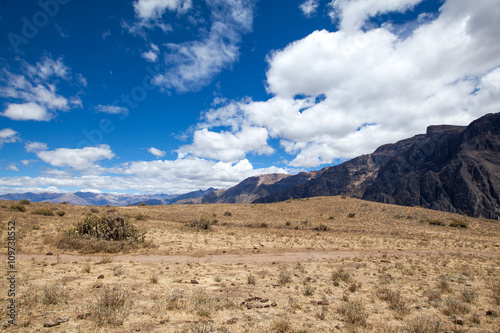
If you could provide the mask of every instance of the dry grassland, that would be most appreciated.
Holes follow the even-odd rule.
[[[18,302],[16,326],[8,325],[7,259],[3,257],[0,291],[0,331],[15,332],[350,332],[500,332],[500,222],[416,208],[387,205],[348,198],[328,197],[297,200],[273,204],[194,205],[130,207],[89,207],[43,203],[25,204],[26,212],[10,209],[19,202],[0,201],[0,236],[2,248],[6,250],[8,221],[16,221],[17,252],[16,257],[17,273],[16,298]],[[118,253],[94,252],[88,248],[81,250],[61,249],[61,232],[74,226],[90,212],[102,215],[113,208],[142,230],[147,230],[145,243],[134,243]],[[42,208],[53,210],[54,216],[36,215],[31,213]],[[103,251],[111,252],[114,248],[102,247]]]

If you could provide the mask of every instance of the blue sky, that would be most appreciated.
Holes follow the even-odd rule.
[[[42,0],[38,1],[8,1],[0,3],[0,193],[86,190],[122,193],[181,193],[210,187],[227,188],[250,176],[265,173],[292,173],[322,168],[372,151],[381,145],[424,132],[428,125],[439,124],[465,125],[484,114],[500,111],[500,8],[496,0],[473,2],[466,0],[266,0],[110,0],[106,1]]]

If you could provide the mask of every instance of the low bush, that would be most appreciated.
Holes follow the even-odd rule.
[[[57,211],[56,214],[61,217],[65,215],[65,211]]]
[[[212,221],[206,218],[201,218],[198,220],[194,220],[186,223],[187,228],[188,227],[197,229],[202,230],[208,230],[212,229],[212,225],[216,224],[219,221],[215,220],[212,220]]]
[[[145,237],[146,231],[142,231],[129,222],[127,218],[120,216],[116,211],[105,215],[99,216],[92,214],[88,214],[74,227],[63,231],[62,235],[49,240],[60,249],[73,250],[77,250],[83,253],[95,253],[99,252],[112,253],[129,250],[138,246],[148,247],[153,245],[145,241]]]
[[[450,227],[463,228],[468,228],[469,226],[467,222],[466,221],[458,220],[452,220],[449,225]]]
[[[31,204],[30,200],[26,199],[24,199],[20,201],[19,204],[23,205],[27,205]]]
[[[31,213],[31,214],[47,216],[54,216],[54,214],[52,210],[47,208],[38,208],[40,209],[33,210]]]
[[[446,225],[442,220],[436,219],[427,220],[429,221],[427,222],[431,225],[441,226],[445,226]]]
[[[10,208],[10,210],[14,211],[25,212],[26,212],[26,210],[25,206],[24,206],[20,204],[16,205],[12,205]]]

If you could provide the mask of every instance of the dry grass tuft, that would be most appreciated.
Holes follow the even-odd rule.
[[[130,297],[128,293],[119,287],[115,286],[112,287],[106,286],[102,288],[100,293],[92,307],[92,317],[98,326],[107,326],[105,325],[117,326],[122,325],[124,321],[129,314],[131,305]]]

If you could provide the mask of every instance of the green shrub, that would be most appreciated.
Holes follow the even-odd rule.
[[[19,204],[17,205],[12,205],[10,208],[10,210],[24,212],[26,212],[26,208],[23,205]]]
[[[430,225],[445,226],[445,224],[442,220],[436,219],[430,219],[432,220],[428,220],[428,222]]]
[[[194,220],[186,223],[187,228],[188,227],[197,229],[202,230],[208,230],[212,229],[212,225],[216,224],[219,221],[215,220],[211,221],[209,219],[205,218],[201,218],[198,220]]]
[[[466,221],[456,220],[452,220],[449,225],[450,227],[454,227],[467,228],[469,227],[468,223]]]
[[[133,239],[137,239],[145,234],[140,232],[135,226],[129,222],[127,218],[123,217],[116,213],[107,213],[109,214],[99,216],[92,214],[87,214],[85,218],[77,224],[77,226],[68,232],[84,237],[88,237],[110,241],[121,241]]]
[[[34,210],[30,213],[32,214],[39,215],[50,216],[54,216],[54,214],[52,210],[47,208],[41,208]]]

